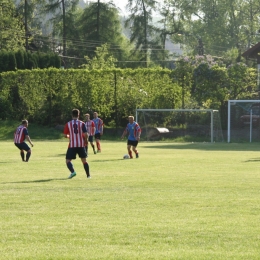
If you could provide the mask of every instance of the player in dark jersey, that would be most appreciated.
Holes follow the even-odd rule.
[[[22,124],[21,125],[17,127],[16,131],[14,133],[14,143],[16,147],[20,150],[20,154],[23,162],[28,162],[31,155],[31,150],[30,148],[25,141],[26,140],[27,140],[33,148],[33,144],[29,136],[28,130],[27,129],[28,125],[28,121],[26,120],[22,120]],[[26,158],[24,151],[26,151]]]

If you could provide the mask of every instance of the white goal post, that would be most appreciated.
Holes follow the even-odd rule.
[[[260,138],[259,131],[258,129],[260,125],[260,100],[228,100],[228,117],[227,142],[229,143],[232,141],[247,141],[252,142],[252,139],[259,140]]]
[[[208,134],[210,138],[210,142],[212,143],[216,140],[214,140],[214,135],[215,131],[214,127],[216,123],[214,125],[214,114],[218,113],[218,127],[222,128],[221,127],[221,125],[219,116],[219,112],[218,110],[210,109],[136,109],[136,115],[135,117],[137,122],[140,124],[139,114],[141,116],[141,112],[146,115],[146,119],[148,117],[152,117],[152,114],[155,113],[164,112],[179,113],[179,117],[181,117],[185,118],[185,115],[190,114],[199,114],[203,113],[208,115],[210,117],[209,118],[206,123],[207,127],[208,130],[209,128],[209,132]],[[169,132],[165,125],[158,125],[158,121],[157,124],[153,124],[160,133],[165,133]],[[144,123],[142,124],[148,125],[144,116],[141,117],[144,117]],[[223,137],[222,130],[221,128],[221,136],[222,140],[220,141],[223,141]],[[184,121],[184,124],[187,124],[187,121]],[[167,114],[162,114],[162,117],[166,115]]]

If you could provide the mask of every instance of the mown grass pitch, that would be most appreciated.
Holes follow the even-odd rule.
[[[126,152],[126,142],[102,142],[102,153],[95,155],[90,151],[88,160],[90,167],[92,179],[87,179],[79,159],[73,161],[78,176],[68,181],[69,172],[65,165],[65,153],[67,146],[67,140],[62,141],[34,141],[35,146],[29,163],[22,163],[17,149],[11,141],[1,142],[0,175],[1,194],[0,213],[0,259],[158,259],[251,259],[259,259],[260,245],[260,144],[216,144],[204,143],[184,144],[139,142],[140,159],[122,160],[123,156]]]

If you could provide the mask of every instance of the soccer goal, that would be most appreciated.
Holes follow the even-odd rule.
[[[227,142],[245,142],[260,141],[260,100],[228,100],[228,121],[227,138]]]
[[[219,112],[218,110],[206,109],[140,109],[136,109],[136,120],[142,128],[142,138],[149,141],[162,140],[168,140],[181,139],[189,141],[216,142],[222,142],[224,141]]]

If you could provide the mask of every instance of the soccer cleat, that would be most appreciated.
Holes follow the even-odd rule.
[[[68,178],[69,179],[70,179],[76,176],[76,172],[74,172],[70,174]]]
[[[139,154],[137,152],[136,154],[136,158],[139,158]]]
[[[89,179],[92,177],[90,175],[86,177]]]
[[[97,150],[97,153],[101,153],[101,150]]]

